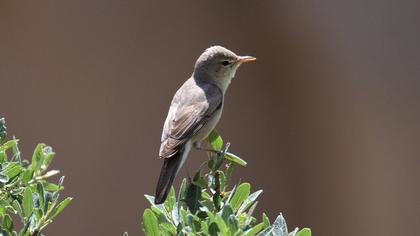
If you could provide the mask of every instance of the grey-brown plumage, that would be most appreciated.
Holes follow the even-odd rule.
[[[238,56],[234,53],[220,46],[214,46],[207,49],[198,59],[195,65],[193,74],[178,90],[175,94],[170,106],[168,114],[163,127],[159,155],[164,161],[161,171],[156,190],[155,203],[159,204],[165,201],[173,181],[177,173],[187,158],[193,144],[206,138],[218,122],[222,113],[224,96],[227,88],[241,63],[255,60],[255,57],[243,56]]]

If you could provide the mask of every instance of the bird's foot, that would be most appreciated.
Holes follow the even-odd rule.
[[[194,145],[193,145],[196,150],[204,151],[214,153],[218,156],[223,158],[230,146],[230,142],[227,142],[222,149],[223,150],[216,150],[207,148],[203,148],[201,142],[195,142]]]
[[[200,141],[198,141],[194,143],[193,146],[196,150],[210,152],[217,153],[218,151],[216,150],[205,148],[202,146],[202,142]]]

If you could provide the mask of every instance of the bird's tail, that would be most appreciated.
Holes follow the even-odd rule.
[[[159,204],[163,203],[166,199],[174,179],[177,173],[183,162],[183,160],[185,152],[185,148],[182,149],[182,150],[177,153],[173,156],[168,158],[165,158],[161,170],[159,178],[156,189],[155,198],[155,204]]]

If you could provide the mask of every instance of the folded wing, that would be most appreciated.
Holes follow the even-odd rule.
[[[163,158],[170,158],[182,149],[183,145],[201,129],[211,118],[214,113],[221,108],[223,98],[223,94],[217,86],[212,84],[198,85],[193,81],[187,81],[177,92],[173,98],[163,130],[159,156]]]

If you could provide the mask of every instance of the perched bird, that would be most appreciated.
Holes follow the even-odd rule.
[[[256,60],[256,57],[246,56],[238,56],[230,50],[220,46],[212,46],[204,51],[196,61],[193,74],[178,90],[175,94],[171,103],[164,125],[162,133],[159,155],[164,161],[156,188],[155,203],[159,204],[165,201],[175,176],[182,166],[187,158],[192,146],[197,144],[208,136],[210,132],[214,129],[221,116],[224,102],[224,95],[237,69],[242,63]]]

